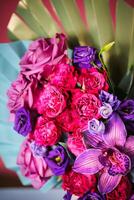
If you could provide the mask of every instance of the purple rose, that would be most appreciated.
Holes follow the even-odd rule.
[[[124,100],[120,105],[118,111],[127,128],[129,131],[133,131],[134,129],[134,99],[127,99],[129,100]]]
[[[69,192],[68,192],[64,195],[63,200],[71,200],[72,194]]]
[[[110,104],[112,108],[114,111],[117,110],[121,102],[120,103],[120,99],[119,101],[116,95],[115,97],[114,95],[107,92],[103,90],[101,90],[99,97],[102,102],[102,103],[106,103]]]
[[[93,66],[93,63],[97,65],[99,67],[101,67],[102,66],[100,61],[98,57],[98,54],[96,49],[88,46],[79,46],[74,48],[73,59],[73,63],[77,65],[78,67],[83,68],[89,68]]]
[[[14,130],[18,132],[20,134],[24,136],[25,136],[32,131],[32,127],[30,115],[29,109],[28,111],[27,109],[23,107],[21,108],[16,111],[15,118]]]
[[[101,196],[101,195],[94,192],[95,193],[91,193],[90,192],[86,193],[83,197],[81,197],[77,200],[105,200],[105,198]]]
[[[49,150],[46,152],[45,159],[48,165],[52,171],[56,176],[64,174],[68,166],[69,162],[69,158],[67,153],[64,147],[60,145],[58,146],[54,149],[53,150]]]

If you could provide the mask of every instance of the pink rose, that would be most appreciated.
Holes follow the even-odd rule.
[[[54,71],[53,72],[50,76],[50,82],[51,84],[61,88],[65,90],[70,90],[74,88],[76,84],[77,80],[76,71],[75,73],[74,67],[67,64],[61,63],[59,64],[54,67]]]
[[[25,76],[20,73],[17,79],[11,85],[8,91],[7,92],[8,100],[8,104],[7,104],[10,111],[10,112],[14,114],[18,109],[22,107],[26,104],[27,106],[31,107],[33,103],[33,90],[35,89],[36,85],[36,79],[31,79],[31,81],[27,80]]]
[[[38,189],[42,187],[51,176],[53,175],[51,171],[48,167],[45,161],[42,157],[36,156],[34,156],[30,148],[30,144],[29,141],[25,140],[22,145],[17,159],[17,163],[20,167],[21,172],[23,176],[27,177],[31,180],[31,184],[32,184],[34,188]]]
[[[34,133],[34,138],[37,143],[45,146],[51,146],[57,143],[61,135],[61,132],[54,122],[54,121],[47,120],[41,116],[41,117],[38,118],[37,121]]]
[[[44,72],[45,75],[49,75],[51,73],[52,69],[52,67],[51,66],[56,64],[65,59],[65,63],[66,62],[67,48],[66,43],[66,39],[65,35],[57,33],[55,37],[46,39],[45,38],[41,38],[31,43],[28,50],[23,57],[20,62],[20,65],[22,70],[24,74],[28,76],[35,73]]]
[[[99,99],[93,94],[87,93],[83,93],[82,91],[78,90],[77,91],[73,96],[72,107],[76,109],[78,113],[81,118],[82,119],[86,120],[90,120],[94,118],[96,118],[96,119],[100,117],[99,112],[99,108],[101,107],[101,103]]]
[[[84,87],[85,91],[93,94],[97,94],[102,90],[103,90],[107,91],[108,89],[107,78],[105,73],[102,73],[98,72],[98,70],[94,68],[91,68],[87,70],[85,69],[83,69],[78,81],[79,83],[80,81],[80,84]]]
[[[66,106],[66,101],[64,96],[57,88],[53,86],[48,84],[49,85],[46,85],[40,93],[35,104],[35,107],[39,113],[39,114],[43,114],[47,116],[48,117],[53,118],[59,115],[63,110]]]
[[[72,153],[77,157],[79,155],[84,151],[86,150],[86,146],[83,139],[82,134],[80,129],[77,129],[74,133],[70,134],[69,134],[67,142],[67,146]]]

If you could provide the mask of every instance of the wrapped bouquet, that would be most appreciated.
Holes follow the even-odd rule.
[[[0,128],[1,132],[0,143],[0,154],[7,168],[14,170],[17,174],[24,185],[32,184],[34,188],[39,189],[45,192],[53,188],[62,188],[65,192],[64,200],[134,200],[134,58],[133,54],[134,50],[134,4],[132,0],[105,0],[101,1],[83,0],[19,0],[16,10],[12,15],[7,26],[8,32],[8,36],[13,42],[0,45]]]
[[[112,42],[104,46],[100,51],[94,47],[86,46],[76,46],[71,50],[67,48],[67,40],[64,34],[57,33],[54,38],[40,38],[32,42],[19,62],[20,70],[16,80],[12,82],[10,87],[7,92],[8,98],[8,108],[10,112],[10,119],[13,123],[14,132],[14,138],[19,134],[24,139],[21,145],[17,159],[17,163],[23,176],[27,177],[33,186],[37,189],[48,185],[51,180],[55,181],[55,186],[59,185],[67,192],[63,200],[69,200],[75,198],[79,200],[95,199],[96,200],[122,200],[133,199],[132,175],[134,164],[134,138],[133,134],[134,126],[134,99],[129,99],[122,95],[122,91],[116,89],[112,84],[107,67],[104,62],[102,53],[109,50],[115,42]]]

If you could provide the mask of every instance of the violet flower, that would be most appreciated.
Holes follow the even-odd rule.
[[[30,145],[32,151],[35,156],[44,157],[47,150],[45,146],[37,144],[34,140]]]
[[[105,200],[105,197],[103,197],[99,194],[94,192],[86,192],[88,193],[84,194],[84,196],[77,199],[80,200]]]
[[[104,104],[99,108],[99,114],[105,119],[109,118],[111,115],[113,111],[113,110],[110,104],[106,103],[102,103]]]
[[[72,194],[71,193],[67,191],[68,192],[64,195],[63,200],[71,200]]]
[[[124,122],[126,126],[129,131],[133,131],[134,129],[134,99],[127,99],[129,100],[124,100],[120,105],[118,111],[119,114]]]
[[[102,103],[106,103],[110,104],[112,108],[114,111],[117,110],[121,102],[122,101],[118,100],[117,96],[114,96],[114,95],[107,92],[103,90],[101,90],[99,97]]]
[[[86,150],[76,158],[73,169],[76,172],[83,174],[95,174],[99,172],[101,169],[101,174],[99,179],[98,186],[99,191],[103,194],[108,193],[115,189],[116,187],[119,183],[122,177],[123,176],[127,174],[130,170],[132,165],[134,164],[132,159],[134,155],[134,136],[129,136],[126,140],[127,134],[126,129],[124,124],[118,114],[114,113],[108,121],[105,132],[102,136],[102,138],[98,137],[98,141],[97,139],[97,135],[90,137],[90,133],[89,135],[87,135],[88,140],[86,141],[89,145],[95,147]]]
[[[92,120],[88,121],[88,131],[92,134],[100,134],[104,133],[105,127],[105,126],[103,122],[98,120],[94,118]]]
[[[69,162],[69,158],[67,153],[64,147],[60,145],[58,146],[54,149],[49,151],[49,150],[46,152],[45,159],[48,165],[51,169],[52,171],[56,176],[64,174],[68,166]]]
[[[83,68],[89,68],[93,66],[93,62],[94,63],[99,67],[101,67],[102,66],[100,60],[99,61],[97,50],[95,48],[87,46],[77,46],[79,47],[75,47],[74,50],[73,59],[73,63],[77,65],[78,67]]]
[[[18,132],[20,134],[24,136],[28,135],[28,132],[29,134],[32,130],[32,126],[31,121],[29,109],[28,111],[27,109],[23,107],[19,109],[16,111],[15,119],[14,130]]]

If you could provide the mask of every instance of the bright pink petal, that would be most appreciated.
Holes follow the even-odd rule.
[[[107,144],[111,146],[124,146],[126,141],[127,133],[125,126],[123,122],[119,116],[118,114],[114,113],[107,123],[105,133],[103,134],[103,138],[106,143]]]
[[[127,156],[128,154],[131,159],[132,163],[131,163],[133,168],[134,164],[134,136],[129,136],[127,139],[125,146],[125,154],[126,152]]]
[[[114,176],[109,175],[108,172],[106,172],[102,174],[99,180],[98,186],[98,190],[99,188],[100,193],[104,194],[108,193],[112,191],[116,188],[119,183],[121,179],[122,175],[118,175]]]
[[[97,173],[99,170],[103,168],[103,167],[99,161],[98,158],[98,156],[102,154],[102,151],[98,149],[89,149],[85,151],[76,158],[73,169],[74,171],[80,173],[85,174],[83,173],[93,174]]]

